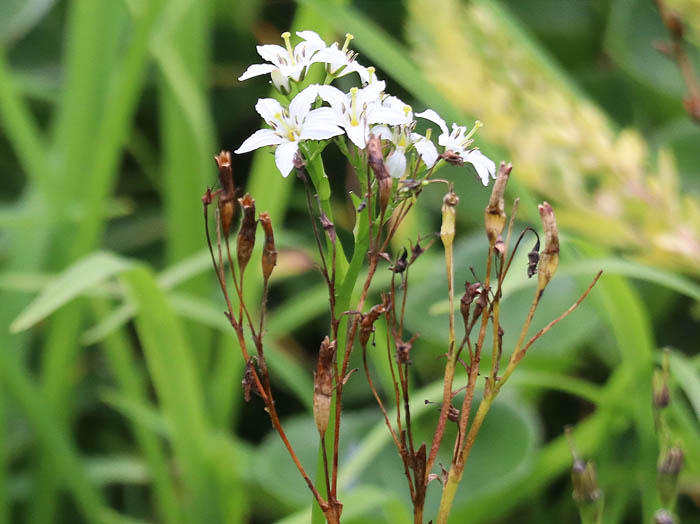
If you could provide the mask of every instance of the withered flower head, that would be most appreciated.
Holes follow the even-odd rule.
[[[450,405],[448,409],[447,418],[451,421],[456,423],[459,422],[460,411],[454,406]]]
[[[447,150],[438,156],[451,165],[462,166],[464,165],[464,161],[460,155],[456,152],[452,150]]]
[[[527,269],[528,278],[530,278],[537,273],[537,267],[539,262],[540,256],[539,252],[540,248],[540,242],[539,235],[532,230],[537,236],[537,241],[533,248],[528,254],[528,271]]]
[[[243,216],[237,240],[237,255],[240,273],[243,273],[247,264],[250,259],[255,243],[255,235],[257,224],[255,217],[255,201],[248,193],[242,198],[238,200],[243,210]]]
[[[362,347],[365,347],[369,339],[371,334],[374,330],[374,324],[380,315],[390,311],[391,307],[391,298],[387,295],[382,295],[382,304],[378,304],[372,307],[368,313],[363,316],[360,325],[359,339]]]
[[[558,230],[553,210],[550,204],[546,202],[538,206],[542,222],[545,236],[545,243],[543,252],[541,254],[538,273],[538,288],[542,291],[552,279],[559,263],[559,254],[560,248]]]
[[[489,202],[485,209],[484,219],[486,232],[489,239],[490,244],[494,245],[504,229],[506,220],[505,205],[504,195],[508,180],[512,169],[512,165],[501,162],[497,176],[492,191]]]
[[[277,262],[277,253],[275,245],[274,234],[269,214],[266,211],[260,214],[259,219],[265,234],[261,263],[263,276],[266,282],[269,278]]]
[[[402,254],[396,261],[389,269],[395,273],[403,273],[408,266],[408,253],[405,247]]]
[[[257,383],[255,379],[255,375],[254,360],[256,357],[252,356],[246,363],[244,374],[243,378],[241,382],[243,388],[245,401],[249,403],[251,396],[251,391],[261,397],[261,393],[258,388]]]
[[[332,381],[333,375],[333,366],[336,350],[336,341],[331,342],[327,335],[322,342],[320,347],[317,367],[314,377],[314,392],[313,405],[314,419],[320,435],[324,435],[328,425],[333,387]]]
[[[336,233],[334,225],[323,211],[321,211],[319,219],[322,227],[328,236],[329,239],[333,244],[336,240]]]

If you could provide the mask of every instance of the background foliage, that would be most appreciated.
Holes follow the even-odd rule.
[[[655,480],[658,449],[651,408],[651,372],[662,347],[671,347],[671,427],[687,453],[679,511],[682,522],[700,522],[696,502],[700,496],[700,388],[698,347],[700,219],[697,202],[700,130],[682,109],[684,87],[674,64],[652,48],[666,34],[653,3],[647,0],[351,1],[6,0],[0,4],[0,196],[0,522],[121,522],[307,522],[312,501],[256,403],[242,403],[242,365],[204,249],[200,194],[216,179],[212,156],[221,148],[235,149],[258,124],[252,105],[270,90],[264,80],[239,83],[236,79],[256,57],[254,44],[275,41],[286,29],[315,29],[329,41],[350,31],[363,63],[375,63],[394,91],[418,109],[433,107],[449,120],[483,119],[482,148],[494,158],[512,160],[524,224],[530,220],[528,200],[544,197],[553,202],[567,238],[559,273],[535,321],[541,325],[568,306],[599,267],[607,272],[587,303],[539,344],[488,419],[469,463],[454,513],[454,522],[573,522],[577,517],[567,473],[571,459],[562,435],[565,424],[575,424],[578,447],[596,462],[606,499],[606,523],[648,522],[656,506]],[[268,151],[234,158],[236,178],[273,217],[282,251],[272,290],[268,340],[272,372],[283,392],[279,403],[302,459],[313,470],[317,437],[310,415],[312,361],[327,322],[325,290],[309,254],[313,252],[300,184],[279,177]],[[354,377],[348,385],[342,477],[345,522],[408,522],[408,496],[385,428],[361,378]],[[435,248],[415,267],[409,321],[422,335],[414,350],[416,416],[428,432],[438,412],[422,400],[439,398],[438,372],[447,334],[440,250]],[[461,197],[458,280],[483,259],[484,239],[475,234],[488,193],[458,170],[447,171]],[[437,230],[440,193],[428,190],[408,229],[411,238]],[[531,291],[523,272],[510,282],[504,332],[514,332]],[[670,2],[686,16],[694,43],[700,30],[697,6],[688,0]],[[334,194],[343,194],[345,165],[332,164]],[[338,225],[350,225],[352,209],[339,197]],[[438,487],[430,488],[428,506],[437,504]],[[260,282],[250,282],[247,293],[259,294]],[[384,356],[372,355],[379,374]]]

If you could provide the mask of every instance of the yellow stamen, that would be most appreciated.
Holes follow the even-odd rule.
[[[429,128],[426,130],[425,137],[428,141],[429,140],[431,139],[432,129],[433,128]]]
[[[404,109],[405,116],[409,116],[408,115],[412,110],[411,106],[409,105],[405,105],[403,111]]]
[[[345,37],[346,37],[342,50],[344,52],[346,52],[348,48],[349,44],[352,39],[354,39],[354,35],[350,33],[346,33]]]
[[[287,49],[291,62],[292,65],[296,65],[294,56],[293,51],[290,40],[291,33],[289,32],[285,32],[281,34],[281,36],[285,42],[285,45]]]
[[[465,138],[465,141],[469,140],[475,133],[478,129],[484,126],[484,125],[480,120],[476,120],[474,126]]]
[[[372,83],[373,81],[373,76],[376,70],[374,66],[370,66],[366,68],[369,75],[369,83]]]
[[[357,118],[357,96],[358,88],[353,86],[350,90],[351,96],[351,126],[356,126],[360,124]]]

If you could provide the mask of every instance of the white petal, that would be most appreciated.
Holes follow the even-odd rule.
[[[360,107],[364,106],[365,104],[369,104],[378,100],[380,94],[384,91],[385,87],[385,81],[378,81],[372,83],[365,87],[359,90],[357,94],[357,102]]]
[[[280,103],[276,100],[271,98],[263,98],[258,100],[255,107],[256,110],[265,121],[269,124],[273,122],[279,122],[284,112],[284,110]]]
[[[347,104],[348,98],[345,94],[334,86],[326,85],[322,85],[318,87],[318,95],[325,101],[338,110],[340,110],[340,108],[343,104]]]
[[[260,45],[256,46],[257,51],[260,56],[264,59],[278,66],[282,65],[280,62],[281,58],[289,62],[289,58],[287,50],[283,47],[276,45],[266,44],[268,45]]]
[[[313,83],[296,95],[289,105],[289,113],[291,117],[298,118],[300,122],[302,121],[309,111],[311,105],[316,99],[318,95],[318,85]]]
[[[348,137],[359,149],[363,149],[366,147],[367,133],[367,126],[361,123],[355,126],[349,125],[344,126]]]
[[[380,123],[392,125],[397,125],[405,123],[405,115],[402,110],[400,113],[392,109],[374,104],[368,108],[366,112],[368,123],[373,124]]]
[[[472,164],[476,170],[484,186],[487,186],[489,182],[489,176],[495,178],[495,163],[487,157],[481,153],[478,149],[468,151],[464,152],[460,155],[464,161]]]
[[[305,122],[307,123],[311,121],[322,123],[329,125],[341,125],[341,121],[338,117],[338,113],[333,109],[329,107],[320,107],[309,112],[306,117]]]
[[[327,47],[327,45],[323,39],[315,32],[310,30],[300,31],[296,32],[296,35],[304,39],[309,45],[311,49],[316,50],[323,49]]]
[[[285,94],[289,94],[290,90],[290,85],[289,80],[290,74],[288,69],[283,70],[279,69],[276,69],[271,72],[271,80],[275,87],[281,92]]]
[[[287,177],[294,167],[294,157],[298,149],[298,145],[297,142],[285,142],[278,146],[275,151],[275,163],[281,174],[285,177]]]
[[[238,78],[239,81],[243,81],[248,79],[254,77],[266,74],[271,72],[277,69],[275,65],[271,64],[254,64],[249,66],[245,72]]]
[[[271,129],[262,129],[257,131],[242,143],[241,146],[233,153],[240,154],[245,153],[266,146],[279,144],[285,141],[283,138],[277,135]]]
[[[440,127],[442,134],[449,134],[449,131],[444,120],[432,109],[428,109],[422,113],[418,113],[414,116],[429,120],[435,123]]]
[[[301,140],[324,140],[344,133],[343,129],[334,125],[330,126],[326,124],[310,123],[306,123],[301,130],[300,137]]]
[[[386,158],[386,166],[391,176],[397,178],[401,178],[404,174],[406,170],[406,159],[404,151],[402,147],[398,147]]]
[[[373,127],[372,128],[372,133],[382,139],[387,140],[394,142],[394,134],[388,126],[382,125],[378,125]]]
[[[433,167],[437,159],[438,155],[437,149],[432,141],[414,132],[411,137],[415,147],[424,163],[429,168]]]

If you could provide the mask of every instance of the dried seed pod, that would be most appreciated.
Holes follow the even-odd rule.
[[[222,150],[215,158],[219,171],[219,179],[221,187],[218,203],[223,231],[227,237],[230,232],[235,213],[235,187],[233,179],[231,159],[231,155],[229,151]]]
[[[255,243],[255,235],[257,224],[255,217],[255,201],[248,193],[242,198],[238,200],[243,210],[243,216],[237,239],[237,254],[239,270],[242,275],[251,256]]]
[[[546,202],[538,206],[542,222],[545,236],[545,243],[543,252],[541,254],[538,273],[538,289],[542,292],[552,278],[559,264],[559,254],[560,248],[558,230],[553,210],[550,204]]]
[[[375,175],[378,185],[379,201],[380,211],[382,214],[386,210],[393,188],[393,181],[384,162],[382,151],[381,139],[371,133],[367,145],[369,164]]]
[[[490,244],[494,245],[504,229],[506,221],[505,206],[504,196],[507,183],[512,169],[512,165],[501,162],[497,176],[492,191],[489,202],[485,209],[484,218],[486,231]]]
[[[314,390],[313,405],[314,419],[318,430],[321,436],[325,435],[329,419],[333,387],[333,366],[336,350],[336,341],[331,342],[327,335],[322,342],[320,347],[317,367],[314,377]]]
[[[459,201],[459,197],[454,192],[450,191],[445,196],[443,199],[442,214],[442,220],[440,234],[441,239],[445,248],[451,247],[453,243],[455,234],[456,210],[455,208]]]
[[[264,212],[258,217],[264,231],[265,236],[261,261],[263,277],[266,282],[269,278],[277,262],[277,253],[275,246],[274,234],[269,214]]]

